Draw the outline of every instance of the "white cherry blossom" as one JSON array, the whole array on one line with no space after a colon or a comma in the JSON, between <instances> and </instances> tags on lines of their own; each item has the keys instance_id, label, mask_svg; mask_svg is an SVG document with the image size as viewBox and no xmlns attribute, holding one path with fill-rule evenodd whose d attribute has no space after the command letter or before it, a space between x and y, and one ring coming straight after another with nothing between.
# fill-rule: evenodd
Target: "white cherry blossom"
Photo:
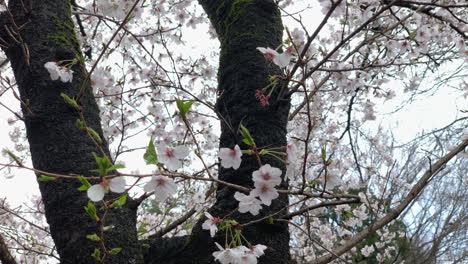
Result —
<instances>
[{"instance_id":1,"label":"white cherry blossom","mask_svg":"<svg viewBox=\"0 0 468 264\"><path fill-rule=\"evenodd\" d=\"M87 190L87 194L91 201L96 202L100 201L103 199L106 192L109 188L112 192L120 193L124 192L126 188L126 183L124 177L115 177L117 178L109 179L104 179L101 183L93 185Z\"/></svg>"},{"instance_id":2,"label":"white cherry blossom","mask_svg":"<svg viewBox=\"0 0 468 264\"><path fill-rule=\"evenodd\" d=\"M215 243L219 250L212 253L212 254L216 260L223 264L236 264L240 261L242 254L243 256L243 251L242 251L237 248L228 248L224 249L221 245L216 242Z\"/></svg>"},{"instance_id":3,"label":"white cherry blossom","mask_svg":"<svg viewBox=\"0 0 468 264\"><path fill-rule=\"evenodd\" d=\"M251 191L251 195L256 196L254 197L259 197L263 204L269 206L271 205L271 201L275 199L279 196L279 194L275 188L274 187L274 186L269 183L262 181L258 181L254 183L255 189Z\"/></svg>"},{"instance_id":4,"label":"white cherry blossom","mask_svg":"<svg viewBox=\"0 0 468 264\"><path fill-rule=\"evenodd\" d=\"M221 166L225 168L229 168L238 169L240 166L242 160L241 159L242 153L240 148L237 144L233 149L225 148L221 148L219 152L219 156L221 160Z\"/></svg>"},{"instance_id":5,"label":"white cherry blossom","mask_svg":"<svg viewBox=\"0 0 468 264\"><path fill-rule=\"evenodd\" d=\"M145 192L149 192L154 191L155 197L156 195L157 200L162 201L166 199L168 197L173 195L177 191L177 187L173 180L173 179L163 176L153 176L149 182L144 186L144 190Z\"/></svg>"},{"instance_id":6,"label":"white cherry blossom","mask_svg":"<svg viewBox=\"0 0 468 264\"><path fill-rule=\"evenodd\" d=\"M246 195L242 193L238 192L234 193L234 197L238 202L239 200L239 212L244 213L249 212L253 215L257 215L258 214L260 209L261 209L261 201L256 198L252 195Z\"/></svg>"},{"instance_id":7,"label":"white cherry blossom","mask_svg":"<svg viewBox=\"0 0 468 264\"><path fill-rule=\"evenodd\" d=\"M44 64L44 66L48 71L52 80L56 80L60 79L61 81L65 83L67 82L71 82L73 77L73 71L65 67L60 66L55 62L48 62Z\"/></svg>"},{"instance_id":8,"label":"white cherry blossom","mask_svg":"<svg viewBox=\"0 0 468 264\"><path fill-rule=\"evenodd\" d=\"M289 63L292 57L292 53L286 52L280 54L274 50L270 48L257 47L257 51L258 49L264 56L267 61L271 61L275 64L281 68L282 68L286 67Z\"/></svg>"},{"instance_id":9,"label":"white cherry blossom","mask_svg":"<svg viewBox=\"0 0 468 264\"><path fill-rule=\"evenodd\" d=\"M361 252L364 257L369 257L375 250L373 246L371 245L367 245L361 249Z\"/></svg>"}]
</instances>

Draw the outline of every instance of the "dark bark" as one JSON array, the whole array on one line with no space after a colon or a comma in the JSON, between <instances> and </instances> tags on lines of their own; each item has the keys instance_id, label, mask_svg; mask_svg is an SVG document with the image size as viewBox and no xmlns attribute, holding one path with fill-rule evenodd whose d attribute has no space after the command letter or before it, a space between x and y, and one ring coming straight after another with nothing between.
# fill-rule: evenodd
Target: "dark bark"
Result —
<instances>
[{"instance_id":1,"label":"dark bark","mask_svg":"<svg viewBox=\"0 0 468 264\"><path fill-rule=\"evenodd\" d=\"M53 0L31 1L33 9L25 11L20 3L25 2L28 9L29 1L10 0L10 7L15 23L21 29L16 29L27 47L29 55L25 56L25 45L12 40L8 33L3 29L5 25L14 28L11 18L5 13L0 15L0 36L11 44L4 50L12 65L22 100L28 105L22 105L33 164L36 169L57 173L89 175L96 165L91 153L100 151L85 134L73 125L78 117L77 112L66 104L60 96L61 91L73 97L77 95L86 75L83 67L73 67L74 77L72 84L51 80L44 66L44 62L73 59L80 51L75 39L68 0ZM273 0L200 0L218 34L221 45L217 109L222 120L220 146L232 148L236 144L247 150L238 133L238 128L241 123L248 128L259 147L275 147L286 146L286 125L290 105L289 100L278 100L276 91L270 100L270 105L263 107L255 97L255 91L269 85L269 76L281 74L279 69L265 60L255 47L277 47L281 42L283 28L279 11ZM98 225L87 216L82 207L88 202L86 193L75 190L80 184L75 180L60 180L51 182L39 182L48 222L61 259L61 263L94 263L89 254L98 246L96 242L86 239L86 234L99 233ZM224 244L223 232L219 232L213 240L209 235L209 231L200 229L204 219L200 219L190 236L170 239L162 238L144 242L150 246L144 250L144 263L215 263L212 252L216 250L214 240ZM114 231L106 233L107 248L120 247L124 249L117 256L107 259L106 263L142 263L139 243L136 236L136 205L131 200L124 208L112 211L108 217L107 225L115 225ZM265 221L245 228L242 234L253 244L263 244L268 246L265 256L259 258L259 263L290 263L288 226L283 223L270 224ZM219 179L252 188L252 172L260 166L254 157L244 155L241 167L237 170L220 168ZM233 197L235 190L219 185L216 204L209 210L212 215L222 217L236 210L238 203ZM102 136L98 107L88 86L80 101L87 124ZM283 194L268 207L264 207L258 217L268 215L281 209L288 204L288 196ZM251 215L235 212L229 216L243 224L255 218ZM262 157L262 162L280 168L284 173L286 169L283 163L272 158ZM279 188L288 188L284 182ZM108 152L105 142L102 149Z\"/></svg>"},{"instance_id":2,"label":"dark bark","mask_svg":"<svg viewBox=\"0 0 468 264\"><path fill-rule=\"evenodd\" d=\"M22 107L33 164L34 168L52 173L90 175L90 170L98 168L91 154L100 150L86 134L75 127L75 122L79 117L77 111L66 104L60 94L65 93L72 97L78 94L86 74L83 66L73 66L74 76L72 83L63 83L58 80L53 82L43 64L49 61L71 60L80 52L71 18L70 1L65 0L18 1L12 0L8 2L11 15L5 12L0 16L0 37L8 41L9 45L4 51L11 63L15 76L22 101L26 104ZM63 179L49 182L39 182L47 220L62 263L87 264L95 262L90 256L94 249L99 247L98 243L87 239L86 235L95 233L99 235L99 225L88 217L83 208L89 202L86 193L76 190L80 185L79 181ZM111 211L107 218L106 225L115 225L114 231L105 232L106 246L109 248L120 247L124 249L116 257L109 257L107 263L142 263L136 235L136 206L130 201L125 208ZM97 131L103 139L98 107L93 97L91 88L88 84L80 101L87 125ZM17 40L23 43L18 43L10 37L5 27L8 27ZM102 147L107 154L109 152L105 141ZM24 9L20 2L25 2Z\"/></svg>"},{"instance_id":3,"label":"dark bark","mask_svg":"<svg viewBox=\"0 0 468 264\"><path fill-rule=\"evenodd\" d=\"M221 130L220 147L232 148L238 143L243 150L249 147L242 143L238 130L241 123L248 128L259 147L275 147L286 146L286 132L287 118L290 105L289 100L278 100L276 91L273 95L269 105L263 107L255 97L256 92L269 84L269 76L281 74L279 69L265 61L261 53L256 50L257 47L277 47L281 42L283 29L279 9L272 0L239 0L235 1L213 0L199 0L216 29L221 46L220 63L218 74L218 94L217 109L221 118ZM259 257L259 263L290 263L288 225L281 223L271 224L264 222L246 227L242 232L252 245L263 244L268 246L265 256ZM201 218L194 228L184 247L173 261L155 262L150 263L215 263L212 252L218 250L215 246L214 241L224 245L224 233L219 231L213 240L207 230L202 230L201 225L205 219ZM262 209L259 216L254 217L248 213L243 215L235 211L239 203L233 197L235 190L219 186L217 192L217 201L209 211L214 217L223 217L228 215L242 224L262 216L268 215L285 207L288 203L287 195L282 195L272 203L270 207ZM237 170L220 168L219 179L248 187L253 187L252 172L260 167L255 157L243 155L241 167ZM286 169L283 163L276 159L265 157L262 162L281 169L284 175ZM283 183L279 188L287 188L287 184Z\"/></svg>"},{"instance_id":4,"label":"dark bark","mask_svg":"<svg viewBox=\"0 0 468 264\"><path fill-rule=\"evenodd\" d=\"M5 264L18 264L15 259L11 254L6 243L1 234L0 235L0 263Z\"/></svg>"}]
</instances>

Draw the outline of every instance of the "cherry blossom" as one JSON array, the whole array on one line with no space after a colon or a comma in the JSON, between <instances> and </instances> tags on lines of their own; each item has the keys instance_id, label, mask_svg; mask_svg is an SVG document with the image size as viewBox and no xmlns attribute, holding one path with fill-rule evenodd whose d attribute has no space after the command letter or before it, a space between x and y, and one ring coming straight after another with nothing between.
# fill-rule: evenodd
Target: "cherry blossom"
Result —
<instances>
[{"instance_id":1,"label":"cherry blossom","mask_svg":"<svg viewBox=\"0 0 468 264\"><path fill-rule=\"evenodd\" d=\"M260 244L256 244L258 245L252 246L252 250L254 254L258 257L262 256L263 254L264 256L264 250L266 250L267 246Z\"/></svg>"},{"instance_id":2,"label":"cherry blossom","mask_svg":"<svg viewBox=\"0 0 468 264\"><path fill-rule=\"evenodd\" d=\"M260 209L261 209L261 201L256 198L255 196L251 195L246 195L242 193L238 192L234 193L234 197L238 202L239 200L239 212L244 213L249 212L253 215L257 215L258 214Z\"/></svg>"},{"instance_id":3,"label":"cherry blossom","mask_svg":"<svg viewBox=\"0 0 468 264\"><path fill-rule=\"evenodd\" d=\"M323 177L320 177L317 182L322 185L325 184L328 189L332 189L336 187L337 186L342 185L342 181L338 174L332 171L333 172L328 172L326 175L326 184L323 180Z\"/></svg>"},{"instance_id":4,"label":"cherry blossom","mask_svg":"<svg viewBox=\"0 0 468 264\"><path fill-rule=\"evenodd\" d=\"M162 201L176 193L177 189L177 187L173 180L173 179L163 176L153 176L149 182L144 186L144 191L146 192L150 192L154 191L157 200Z\"/></svg>"},{"instance_id":5,"label":"cherry blossom","mask_svg":"<svg viewBox=\"0 0 468 264\"><path fill-rule=\"evenodd\" d=\"M91 201L96 202L100 201L103 199L106 192L109 188L112 192L120 193L124 192L126 188L126 184L125 179L124 177L115 177L117 178L109 179L104 179L101 183L93 185L87 190L87 194Z\"/></svg>"},{"instance_id":6,"label":"cherry blossom","mask_svg":"<svg viewBox=\"0 0 468 264\"><path fill-rule=\"evenodd\" d=\"M267 164L262 166L261 166L259 170L254 171L252 175L253 176L253 180L255 183L260 182L264 182L272 186L276 186L280 184L281 184L281 177L282 171L279 169L275 167L271 167L271 165Z\"/></svg>"},{"instance_id":7,"label":"cherry blossom","mask_svg":"<svg viewBox=\"0 0 468 264\"><path fill-rule=\"evenodd\" d=\"M52 80L57 80L60 78L61 81L65 83L68 82L72 82L73 75L73 71L65 67L60 66L55 62L48 62L44 64L44 66L48 71Z\"/></svg>"},{"instance_id":8,"label":"cherry blossom","mask_svg":"<svg viewBox=\"0 0 468 264\"><path fill-rule=\"evenodd\" d=\"M275 199L279 196L279 194L272 184L264 181L258 181L254 183L255 189L251 190L251 195L256 196L254 197L259 197L263 204L269 206L271 205L271 201Z\"/></svg>"},{"instance_id":9,"label":"cherry blossom","mask_svg":"<svg viewBox=\"0 0 468 264\"><path fill-rule=\"evenodd\" d=\"M368 257L375 251L374 247L371 245L367 245L361 249L361 252L363 256Z\"/></svg>"},{"instance_id":10,"label":"cherry blossom","mask_svg":"<svg viewBox=\"0 0 468 264\"><path fill-rule=\"evenodd\" d=\"M292 57L292 53L286 52L280 54L274 50L270 48L257 47L257 51L258 49L264 56L267 61L271 61L275 64L281 68L287 67Z\"/></svg>"},{"instance_id":11,"label":"cherry blossom","mask_svg":"<svg viewBox=\"0 0 468 264\"><path fill-rule=\"evenodd\" d=\"M224 249L221 245L216 242L215 243L219 250L212 253L212 254L216 260L217 260L223 264L238 264L244 252L238 248L228 248Z\"/></svg>"},{"instance_id":12,"label":"cherry blossom","mask_svg":"<svg viewBox=\"0 0 468 264\"><path fill-rule=\"evenodd\" d=\"M233 149L225 148L221 148L219 152L219 156L221 160L221 166L225 168L229 168L238 169L240 166L242 160L241 159L242 153L240 147L236 144L234 148Z\"/></svg>"},{"instance_id":13,"label":"cherry blossom","mask_svg":"<svg viewBox=\"0 0 468 264\"><path fill-rule=\"evenodd\" d=\"M205 216L208 218L202 225L202 229L206 230L210 230L210 233L211 237L214 237L218 229L217 224L221 222L221 219L217 217L213 217L212 215L207 212L205 212Z\"/></svg>"},{"instance_id":14,"label":"cherry blossom","mask_svg":"<svg viewBox=\"0 0 468 264\"><path fill-rule=\"evenodd\" d=\"M186 157L187 157L189 153L189 149L185 146L181 145L174 148L172 148L166 145L158 145L157 148L159 156L159 161L165 165L169 170L175 170L179 169L182 165L182 160Z\"/></svg>"}]
</instances>

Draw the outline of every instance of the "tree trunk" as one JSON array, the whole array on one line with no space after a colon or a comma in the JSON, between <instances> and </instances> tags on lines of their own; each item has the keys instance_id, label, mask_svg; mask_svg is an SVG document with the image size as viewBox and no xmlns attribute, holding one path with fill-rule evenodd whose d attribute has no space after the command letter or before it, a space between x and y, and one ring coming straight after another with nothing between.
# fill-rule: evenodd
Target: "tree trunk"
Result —
<instances>
[{"instance_id":1,"label":"tree trunk","mask_svg":"<svg viewBox=\"0 0 468 264\"><path fill-rule=\"evenodd\" d=\"M239 0L235 1L211 0L199 0L216 30L221 46L220 62L218 73L218 100L216 105L221 121L221 130L220 147L232 148L238 143L242 150L250 147L244 144L238 130L241 123L248 128L258 147L285 147L287 118L290 106L289 99L279 99L277 91L273 94L269 105L262 106L255 96L256 92L269 84L269 76L282 74L279 68L267 62L256 47L278 47L281 43L283 27L278 6L271 0ZM287 224L281 223L270 224L264 221L244 228L242 233L252 245L261 244L268 246L266 255L259 258L259 263L290 263L289 244L289 234ZM225 237L223 232L219 231L213 240L208 231L201 229L201 224L207 219L202 218L194 228L186 246L173 263L215 263L211 253L217 250L214 241L224 245ZM208 210L213 216L222 218L227 215L240 223L245 223L280 210L288 205L288 196L283 194L268 207L264 207L258 215L254 217L249 213L241 214L236 210L239 202L232 197L236 191L219 185L215 205ZM237 170L220 168L218 179L248 187L253 187L252 172L259 169L259 165L255 157L243 155L241 167ZM281 161L268 157L262 157L262 162L281 169L284 175L286 168ZM284 181L279 188L286 189L287 185Z\"/></svg>"},{"instance_id":2,"label":"tree trunk","mask_svg":"<svg viewBox=\"0 0 468 264\"><path fill-rule=\"evenodd\" d=\"M35 169L53 173L66 174L90 175L90 170L98 168L91 152L103 155L100 150L85 133L77 128L74 123L79 117L78 112L67 104L59 94L64 93L72 97L78 95L81 86L85 80L86 73L83 66L74 66L73 83L64 83L59 80L53 81L43 64L50 61L70 60L81 54L74 30L69 0L56 0L24 1L10 0L9 5L10 14L3 12L0 21L0 37L8 42L9 46L4 50L11 63L19 89L21 99L24 103L22 108L33 165ZM81 185L78 180L61 179L56 181L38 182L45 208L46 217L62 263L79 264L87 264L95 262L90 254L99 246L98 242L87 239L86 235L95 233L99 235L99 225L88 216L83 208L89 201L87 194L76 189ZM105 232L106 245L110 249L116 247L123 248L122 252L113 257L109 257L106 263L142 263L136 233L136 207L131 200L124 208L111 211L107 218L106 225L114 225L114 231ZM80 102L87 125L95 130L103 139L98 107L93 96L91 88L88 84ZM100 147L108 154L107 142ZM19 43L7 33L6 26Z\"/></svg>"}]
</instances>

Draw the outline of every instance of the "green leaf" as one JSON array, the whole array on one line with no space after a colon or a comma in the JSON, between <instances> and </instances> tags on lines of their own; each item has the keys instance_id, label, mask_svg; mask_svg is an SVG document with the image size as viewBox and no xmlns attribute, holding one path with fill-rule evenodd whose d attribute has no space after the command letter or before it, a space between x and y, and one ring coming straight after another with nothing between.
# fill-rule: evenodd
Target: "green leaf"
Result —
<instances>
[{"instance_id":1,"label":"green leaf","mask_svg":"<svg viewBox=\"0 0 468 264\"><path fill-rule=\"evenodd\" d=\"M326 145L323 145L325 146L321 148L321 155L322 161L326 161L327 150L326 149Z\"/></svg>"},{"instance_id":2,"label":"green leaf","mask_svg":"<svg viewBox=\"0 0 468 264\"><path fill-rule=\"evenodd\" d=\"M78 188L79 191L85 191L91 187L91 185L88 180L84 177L80 175L77 178L82 184L83 185Z\"/></svg>"},{"instance_id":3,"label":"green leaf","mask_svg":"<svg viewBox=\"0 0 468 264\"><path fill-rule=\"evenodd\" d=\"M274 220L272 216L271 215L268 219L268 223L271 224L275 223L274 222Z\"/></svg>"},{"instance_id":4,"label":"green leaf","mask_svg":"<svg viewBox=\"0 0 468 264\"><path fill-rule=\"evenodd\" d=\"M124 204L125 206L125 204L127 200L127 194L125 193L114 202L112 203L111 208L121 208Z\"/></svg>"},{"instance_id":5,"label":"green leaf","mask_svg":"<svg viewBox=\"0 0 468 264\"><path fill-rule=\"evenodd\" d=\"M78 110L80 109L78 103L73 99L66 94L64 93L59 94L64 98L65 102L72 106L74 109Z\"/></svg>"},{"instance_id":6,"label":"green leaf","mask_svg":"<svg viewBox=\"0 0 468 264\"><path fill-rule=\"evenodd\" d=\"M97 211L95 205L90 201L89 201L87 206L84 207L84 208L87 213L94 221L98 221L100 220L98 216L97 215Z\"/></svg>"},{"instance_id":7,"label":"green leaf","mask_svg":"<svg viewBox=\"0 0 468 264\"><path fill-rule=\"evenodd\" d=\"M14 153L7 149L4 149L3 152L5 153L16 162L18 166L22 167L23 165L21 159L14 154Z\"/></svg>"},{"instance_id":8,"label":"green leaf","mask_svg":"<svg viewBox=\"0 0 468 264\"><path fill-rule=\"evenodd\" d=\"M39 176L38 181L42 181L43 182L56 180L56 178L54 177L49 176L45 175L40 175L40 178Z\"/></svg>"},{"instance_id":9,"label":"green leaf","mask_svg":"<svg viewBox=\"0 0 468 264\"><path fill-rule=\"evenodd\" d=\"M255 146L255 144L254 140L251 135L249 131L246 127L241 124L240 125L240 134L245 138L242 141L246 144L250 146Z\"/></svg>"},{"instance_id":10,"label":"green leaf","mask_svg":"<svg viewBox=\"0 0 468 264\"><path fill-rule=\"evenodd\" d=\"M82 120L78 119L75 121L75 124L80 130L84 130L84 122Z\"/></svg>"},{"instance_id":11,"label":"green leaf","mask_svg":"<svg viewBox=\"0 0 468 264\"><path fill-rule=\"evenodd\" d=\"M101 255L101 251L97 248L95 248L93 254L92 252L91 256L98 261L100 261L101 260L100 255Z\"/></svg>"},{"instance_id":12,"label":"green leaf","mask_svg":"<svg viewBox=\"0 0 468 264\"><path fill-rule=\"evenodd\" d=\"M151 136L149 144L143 157L146 162L147 165L152 164L158 164L158 160L156 150L153 141L152 137Z\"/></svg>"},{"instance_id":13,"label":"green leaf","mask_svg":"<svg viewBox=\"0 0 468 264\"><path fill-rule=\"evenodd\" d=\"M101 240L99 236L98 235L94 233L95 234L87 235L86 238L87 238L94 241L99 241Z\"/></svg>"},{"instance_id":14,"label":"green leaf","mask_svg":"<svg viewBox=\"0 0 468 264\"><path fill-rule=\"evenodd\" d=\"M121 252L122 248L112 248L109 252L110 255L116 255Z\"/></svg>"},{"instance_id":15,"label":"green leaf","mask_svg":"<svg viewBox=\"0 0 468 264\"><path fill-rule=\"evenodd\" d=\"M92 170L90 171L99 173L100 176L106 176L107 174L107 169L111 167L113 165L107 156L99 157L96 153L92 152L93 157L94 157L96 162L98 165L98 169L96 170Z\"/></svg>"},{"instance_id":16,"label":"green leaf","mask_svg":"<svg viewBox=\"0 0 468 264\"><path fill-rule=\"evenodd\" d=\"M93 129L89 127L87 127L87 130L93 138L94 140L101 144L102 142L102 140L98 133Z\"/></svg>"},{"instance_id":17,"label":"green leaf","mask_svg":"<svg viewBox=\"0 0 468 264\"><path fill-rule=\"evenodd\" d=\"M126 167L122 164L116 164L106 169L106 174L111 171L118 169L124 168Z\"/></svg>"},{"instance_id":18,"label":"green leaf","mask_svg":"<svg viewBox=\"0 0 468 264\"><path fill-rule=\"evenodd\" d=\"M176 99L176 103L179 110L179 113L184 119L190 108L194 102L195 101L189 101L186 103L185 103L181 100L180 99Z\"/></svg>"}]
</instances>

